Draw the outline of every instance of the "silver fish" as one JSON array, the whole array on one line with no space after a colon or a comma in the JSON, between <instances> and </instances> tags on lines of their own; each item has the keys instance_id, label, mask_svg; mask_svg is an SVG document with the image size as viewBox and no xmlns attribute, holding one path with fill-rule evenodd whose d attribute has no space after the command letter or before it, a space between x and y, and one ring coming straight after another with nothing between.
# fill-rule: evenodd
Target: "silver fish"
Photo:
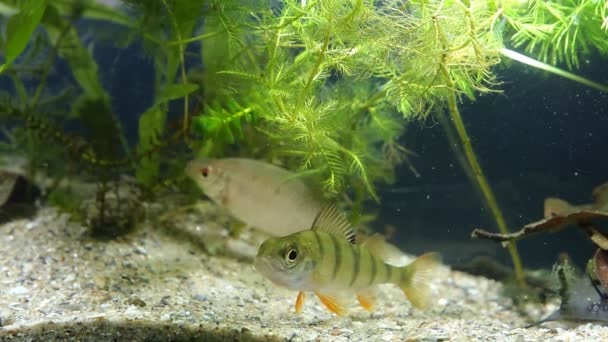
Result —
<instances>
[{"instance_id":1,"label":"silver fish","mask_svg":"<svg viewBox=\"0 0 608 342\"><path fill-rule=\"evenodd\" d=\"M188 164L185 171L188 176L193 179L208 197L216 203L226 209L237 219L250 227L254 227L274 236L284 236L310 228L315 217L321 208L322 204L302 180L290 171L266 162L251 159L239 158L223 158L221 159L191 160Z\"/></svg>"}]
</instances>

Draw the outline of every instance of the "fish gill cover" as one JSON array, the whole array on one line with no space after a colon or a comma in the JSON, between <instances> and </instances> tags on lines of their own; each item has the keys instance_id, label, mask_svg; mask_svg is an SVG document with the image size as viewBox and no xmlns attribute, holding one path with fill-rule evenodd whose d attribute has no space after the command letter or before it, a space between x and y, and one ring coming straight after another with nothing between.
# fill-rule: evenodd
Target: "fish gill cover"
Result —
<instances>
[{"instance_id":1,"label":"fish gill cover","mask_svg":"<svg viewBox=\"0 0 608 342\"><path fill-rule=\"evenodd\" d=\"M393 180L396 165L409 161L410 151L400 143L408 124L435 114L461 140L462 148L456 148L472 181L478 185L502 232L507 233L506 223L476 157L459 112L458 102L501 89L496 67L506 56L604 91L606 87L544 63L562 65L575 70L588 54L608 52L608 11L605 1L489 1L461 1L269 0L265 1L217 0L123 0L119 6L88 0L1 0L0 9L3 34L0 43L2 48L0 116L3 122L6 149L27 154L29 176L44 171L53 179L48 197L74 213L79 211L72 194L60 186L62 178L85 174L99 182L94 194L97 209L91 226L104 227L109 223L131 227L144 199L154 197L171 181L187 191L182 170L191 152L204 157L243 156L277 162L316 180L325 196L333 199L345 193L353 194L356 212L365 199L380 200L375 187ZM135 89L121 88L110 93L102 76L109 69L131 70L117 57L111 65L102 65L96 56L99 47L110 42L124 49L143 46L151 80ZM147 107L116 115L115 111L121 94L149 97ZM122 195L116 190L123 174L136 176L128 181L137 199L110 201ZM522 270L514 246L510 251L517 269ZM506 48L519 48L533 60ZM138 133L135 140L129 128L135 126ZM151 96L138 90L151 87Z\"/></svg>"}]
</instances>

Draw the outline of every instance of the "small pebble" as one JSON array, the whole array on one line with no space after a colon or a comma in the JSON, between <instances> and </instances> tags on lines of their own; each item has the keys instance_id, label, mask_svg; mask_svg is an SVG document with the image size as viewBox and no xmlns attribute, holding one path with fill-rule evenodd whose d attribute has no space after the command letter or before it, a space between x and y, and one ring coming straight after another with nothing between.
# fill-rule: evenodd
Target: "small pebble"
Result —
<instances>
[{"instance_id":1,"label":"small pebble","mask_svg":"<svg viewBox=\"0 0 608 342\"><path fill-rule=\"evenodd\" d=\"M9 290L8 293L12 295L23 295L28 293L29 291L28 289L23 286L18 286Z\"/></svg>"},{"instance_id":2,"label":"small pebble","mask_svg":"<svg viewBox=\"0 0 608 342\"><path fill-rule=\"evenodd\" d=\"M147 253L146 249L140 246L136 246L134 252L135 250L135 253L142 255L147 255Z\"/></svg>"},{"instance_id":3,"label":"small pebble","mask_svg":"<svg viewBox=\"0 0 608 342\"><path fill-rule=\"evenodd\" d=\"M128 304L134 305L140 307L145 307L146 305L146 303L144 301L137 297L134 296L130 298L129 297Z\"/></svg>"},{"instance_id":4,"label":"small pebble","mask_svg":"<svg viewBox=\"0 0 608 342\"><path fill-rule=\"evenodd\" d=\"M11 311L7 310L2 310L4 311L0 311L0 327L12 324L14 315Z\"/></svg>"},{"instance_id":5,"label":"small pebble","mask_svg":"<svg viewBox=\"0 0 608 342\"><path fill-rule=\"evenodd\" d=\"M142 312L138 309L133 306L129 306L124 312L127 318L131 319L138 318L142 315Z\"/></svg>"},{"instance_id":6,"label":"small pebble","mask_svg":"<svg viewBox=\"0 0 608 342\"><path fill-rule=\"evenodd\" d=\"M206 295L201 294L197 294L193 296L194 299L202 301L208 301L209 299L210 298Z\"/></svg>"}]
</instances>

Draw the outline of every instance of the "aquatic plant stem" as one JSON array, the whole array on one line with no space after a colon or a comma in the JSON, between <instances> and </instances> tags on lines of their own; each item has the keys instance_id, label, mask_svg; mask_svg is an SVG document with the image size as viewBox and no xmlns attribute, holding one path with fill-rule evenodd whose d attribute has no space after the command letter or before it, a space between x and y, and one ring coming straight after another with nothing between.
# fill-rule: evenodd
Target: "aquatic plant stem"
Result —
<instances>
[{"instance_id":1,"label":"aquatic plant stem","mask_svg":"<svg viewBox=\"0 0 608 342\"><path fill-rule=\"evenodd\" d=\"M458 162L464 171L469 180L472 184L476 184L475 174L472 169L468 161L462 148L462 144L459 143L457 135L459 135L455 131L455 129L450 122L448 115L443 111L437 111L437 118L445 133L449 144L453 151L455 155ZM476 188L478 195L483 196L480 192L480 188L477 186Z\"/></svg>"},{"instance_id":2,"label":"aquatic plant stem","mask_svg":"<svg viewBox=\"0 0 608 342\"><path fill-rule=\"evenodd\" d=\"M585 78L566 71L534 59L509 49L503 48L499 50L502 55L511 59L525 64L554 74L571 80L576 82L587 86L604 92L608 92L608 86L595 82Z\"/></svg>"},{"instance_id":3,"label":"aquatic plant stem","mask_svg":"<svg viewBox=\"0 0 608 342\"><path fill-rule=\"evenodd\" d=\"M331 29L327 29L326 36L325 34L323 45L316 62L310 73L306 84L302 92L300 99L301 101L305 101L311 86L314 79L317 75L319 71L321 65L325 57L325 54L328 47L331 35Z\"/></svg>"},{"instance_id":4,"label":"aquatic plant stem","mask_svg":"<svg viewBox=\"0 0 608 342\"><path fill-rule=\"evenodd\" d=\"M473 171L474 178L476 179L479 187L486 200L487 204L493 215L499 230L504 234L508 234L509 230L506 224L503 214L498 205L492 190L480 166L471 144L470 139L466 130L456 103L456 97L454 93L451 93L448 98L448 104L450 115L463 145L463 149ZM510 243L507 247L512 260L516 279L518 283L522 288L526 287L525 277L520 257L515 243Z\"/></svg>"},{"instance_id":5,"label":"aquatic plant stem","mask_svg":"<svg viewBox=\"0 0 608 342\"><path fill-rule=\"evenodd\" d=\"M445 78L450 90L447 97L450 116L453 123L460 138L465 155L473 172L474 177L493 215L500 232L508 235L509 231L503 215L499 207L489 184L478 161L458 108L456 99L456 95L453 89L453 82L451 79L446 65L442 62L441 67L441 71ZM524 273L520 257L515 243L509 243L508 248L513 263L516 279L520 287L525 288L527 287Z\"/></svg>"},{"instance_id":6,"label":"aquatic plant stem","mask_svg":"<svg viewBox=\"0 0 608 342\"><path fill-rule=\"evenodd\" d=\"M200 41L217 36L225 32L221 31L215 31L217 32L212 32L206 33L189 38L185 39L180 39L173 41L165 42L167 43L160 42L159 45L173 46L176 45L183 46L181 45Z\"/></svg>"},{"instance_id":7,"label":"aquatic plant stem","mask_svg":"<svg viewBox=\"0 0 608 342\"><path fill-rule=\"evenodd\" d=\"M66 25L60 32L57 39L50 52L47 58L46 63L43 68L42 74L31 101L28 106L28 110L34 110L37 106L41 96L43 90L44 90L48 76L56 60L59 48L63 40L73 25L71 21L66 24Z\"/></svg>"},{"instance_id":8,"label":"aquatic plant stem","mask_svg":"<svg viewBox=\"0 0 608 342\"><path fill-rule=\"evenodd\" d=\"M187 92L184 97L184 102L183 125L182 129L184 134L184 139L187 146L189 143L189 134L187 134L188 130L189 120L189 95ZM182 41L183 38L181 33L180 28L174 15L166 0L162 0L163 3L171 19L174 30L178 41ZM181 43L178 45L179 49L180 68L181 74L181 79L183 84L187 84L187 78L185 68L185 57L184 59L185 51L184 44Z\"/></svg>"}]
</instances>

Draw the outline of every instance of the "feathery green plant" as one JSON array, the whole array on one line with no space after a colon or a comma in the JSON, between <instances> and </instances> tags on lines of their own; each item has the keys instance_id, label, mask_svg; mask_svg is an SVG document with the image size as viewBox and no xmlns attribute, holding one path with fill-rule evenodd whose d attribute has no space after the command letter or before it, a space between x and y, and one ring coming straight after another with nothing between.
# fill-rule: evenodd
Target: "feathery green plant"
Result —
<instances>
[{"instance_id":1,"label":"feathery green plant","mask_svg":"<svg viewBox=\"0 0 608 342\"><path fill-rule=\"evenodd\" d=\"M510 27L511 41L515 47L524 47L526 52L545 62L555 65L565 62L568 68L578 68L580 64L580 58L589 54L593 49L605 54L608 50L607 32L608 28L608 6L605 0L571 0L549 1L532 0L519 4L515 1L504 2L503 7L500 11L501 15Z\"/></svg>"},{"instance_id":2,"label":"feathery green plant","mask_svg":"<svg viewBox=\"0 0 608 342\"><path fill-rule=\"evenodd\" d=\"M334 195L344 191L351 184L360 184L367 194L375 198L374 181L390 178L396 164L404 159L404 150L397 142L408 119L424 118L435 105L441 105L446 87L440 76L440 61L445 59L454 77L457 91L472 97L475 91L489 91L494 79L489 68L499 61L497 49L500 45L494 34L485 32L485 27L474 28L474 20L480 20L485 8L481 6L465 12L457 3L413 3L401 1L387 1L379 4L369 1L284 1L273 8L269 2L252 8L236 10L221 2L213 2L208 21L218 23L215 27L207 26L202 43L203 53L209 40L215 40L212 46L217 48L217 37L224 38L225 46L217 50L226 57L208 55L203 62L230 61L225 71L215 72L213 88L218 84L228 84L239 93L230 95L253 100L255 115L263 119L259 127L279 147L277 154L298 160L300 170L311 170L322 177L325 191ZM438 36L444 36L452 41L453 51L446 51ZM241 87L234 87L237 78L241 79ZM243 13L252 13L248 19Z\"/></svg>"}]
</instances>

